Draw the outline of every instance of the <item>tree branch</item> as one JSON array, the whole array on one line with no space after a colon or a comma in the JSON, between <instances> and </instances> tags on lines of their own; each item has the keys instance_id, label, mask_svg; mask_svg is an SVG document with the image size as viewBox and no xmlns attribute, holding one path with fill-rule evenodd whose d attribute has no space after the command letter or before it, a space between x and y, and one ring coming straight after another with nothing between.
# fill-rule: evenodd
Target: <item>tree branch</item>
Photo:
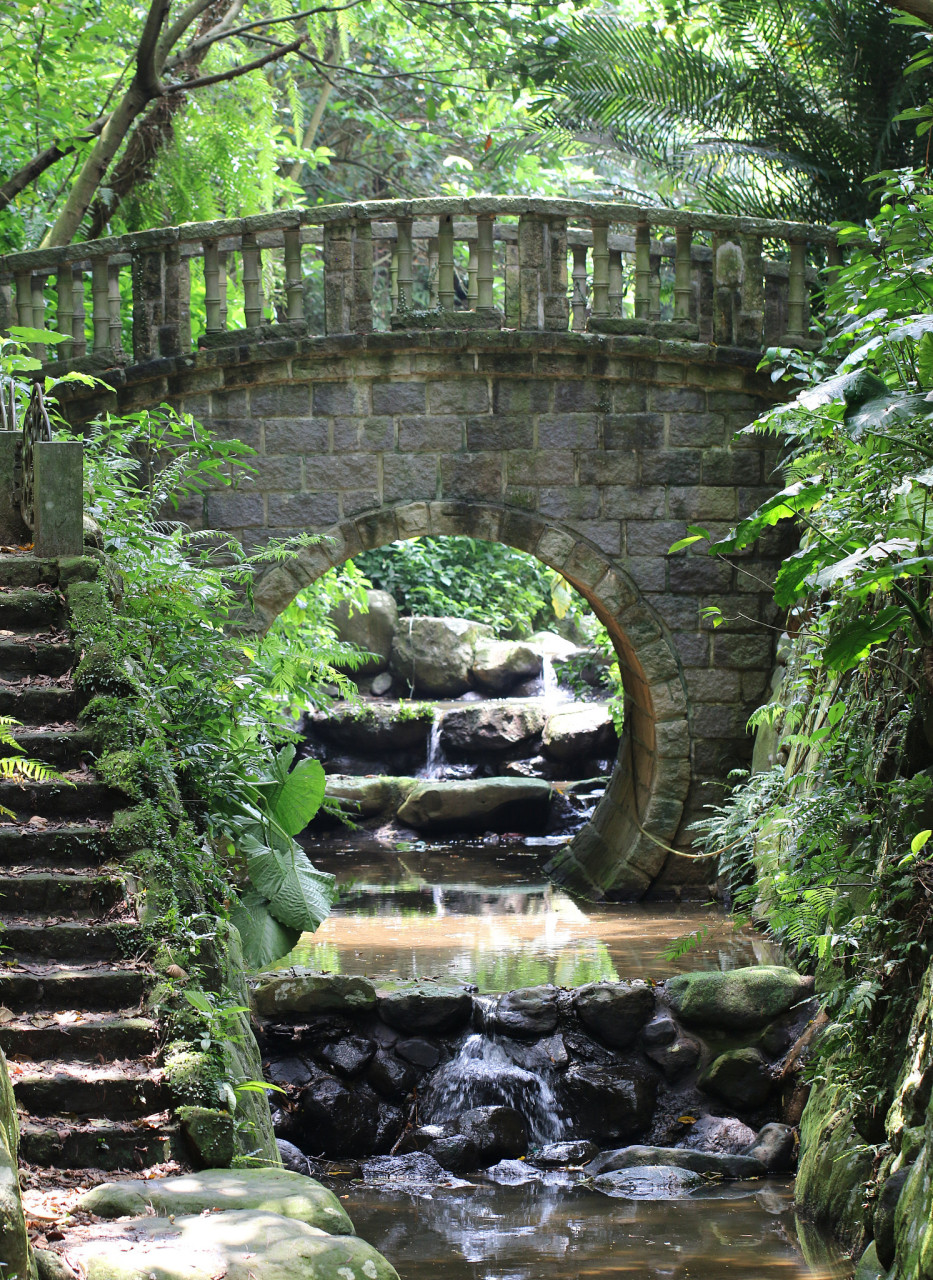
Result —
<instances>
[{"instance_id":1,"label":"tree branch","mask_svg":"<svg viewBox=\"0 0 933 1280\"><path fill-rule=\"evenodd\" d=\"M933 0L887 0L890 6L919 18L929 25L933 26Z\"/></svg>"},{"instance_id":2,"label":"tree branch","mask_svg":"<svg viewBox=\"0 0 933 1280\"><path fill-rule=\"evenodd\" d=\"M156 58L160 35L167 16L171 0L152 0L140 40L137 48L135 80L140 90L149 99L160 96L162 91Z\"/></svg>"},{"instance_id":3,"label":"tree branch","mask_svg":"<svg viewBox=\"0 0 933 1280\"><path fill-rule=\"evenodd\" d=\"M18 194L29 186L60 159L74 152L79 142L62 145L55 143L33 157L0 185L0 210L6 208ZM100 134L110 116L102 116L86 129L79 141L88 141Z\"/></svg>"},{"instance_id":4,"label":"tree branch","mask_svg":"<svg viewBox=\"0 0 933 1280\"><path fill-rule=\"evenodd\" d=\"M159 40L156 52L157 61L160 71L165 69L165 64L168 54L184 33L215 0L192 0L189 4L184 8L174 22L166 27ZM238 7L242 9L242 2Z\"/></svg>"},{"instance_id":5,"label":"tree branch","mask_svg":"<svg viewBox=\"0 0 933 1280\"><path fill-rule=\"evenodd\" d=\"M226 82L260 68L289 54L298 51L308 40L309 36L304 36L285 45L278 45L269 53L248 63L231 68L225 71L165 86L164 94L184 92L216 83Z\"/></svg>"}]
</instances>

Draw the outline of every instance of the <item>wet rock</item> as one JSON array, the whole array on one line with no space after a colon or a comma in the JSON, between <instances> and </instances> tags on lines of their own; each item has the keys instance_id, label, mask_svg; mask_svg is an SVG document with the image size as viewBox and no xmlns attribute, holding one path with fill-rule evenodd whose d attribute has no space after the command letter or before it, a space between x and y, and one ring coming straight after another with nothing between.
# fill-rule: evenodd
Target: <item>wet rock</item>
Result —
<instances>
[{"instance_id":1,"label":"wet rock","mask_svg":"<svg viewBox=\"0 0 933 1280\"><path fill-rule=\"evenodd\" d=\"M736 1118L707 1115L699 1118L691 1128L689 1133L680 1145L686 1149L721 1154L748 1154L750 1148L757 1138L752 1128Z\"/></svg>"},{"instance_id":2,"label":"wet rock","mask_svg":"<svg viewBox=\"0 0 933 1280\"><path fill-rule=\"evenodd\" d=\"M394 678L420 696L439 697L457 697L469 688L475 645L482 638L493 639L493 632L490 627L467 620L451 618L406 617L399 620L394 636L390 658L390 670Z\"/></svg>"},{"instance_id":3,"label":"wet rock","mask_svg":"<svg viewBox=\"0 0 933 1280\"><path fill-rule=\"evenodd\" d=\"M545 754L555 760L569 761L610 751L614 747L616 735L612 719L606 707L599 704L576 704L555 711L549 716L543 730L542 741Z\"/></svg>"},{"instance_id":4,"label":"wet rock","mask_svg":"<svg viewBox=\"0 0 933 1280\"><path fill-rule=\"evenodd\" d=\"M501 752L531 740L542 731L545 720L545 714L539 702L504 701L500 702L470 704L444 712L439 721L440 744L446 752L456 753Z\"/></svg>"},{"instance_id":5,"label":"wet rock","mask_svg":"<svg viewBox=\"0 0 933 1280\"><path fill-rule=\"evenodd\" d=\"M642 1039L646 1048L658 1048L669 1045L677 1038L678 1030L676 1022L667 1014L663 1014L651 1020L642 1030Z\"/></svg>"},{"instance_id":6,"label":"wet rock","mask_svg":"<svg viewBox=\"0 0 933 1280\"><path fill-rule=\"evenodd\" d=\"M372 1152L380 1154L391 1151L400 1135L405 1121L405 1116L399 1108L381 1099L378 1106L376 1137Z\"/></svg>"},{"instance_id":7,"label":"wet rock","mask_svg":"<svg viewBox=\"0 0 933 1280\"><path fill-rule=\"evenodd\" d=\"M728 1050L715 1059L700 1076L698 1084L701 1089L721 1099L739 1110L752 1110L764 1104L770 1094L773 1082L768 1064L756 1048Z\"/></svg>"},{"instance_id":8,"label":"wet rock","mask_svg":"<svg viewBox=\"0 0 933 1280\"><path fill-rule=\"evenodd\" d=\"M393 686L394 681L390 673L386 671L375 676L370 685L370 691L373 696L378 697L384 696L390 692Z\"/></svg>"},{"instance_id":9,"label":"wet rock","mask_svg":"<svg viewBox=\"0 0 933 1280\"><path fill-rule=\"evenodd\" d=\"M657 1080L642 1074L634 1068L581 1065L574 1063L559 1082L564 1114L572 1117L575 1136L604 1144L625 1142L645 1132L651 1123Z\"/></svg>"},{"instance_id":10,"label":"wet rock","mask_svg":"<svg viewBox=\"0 0 933 1280\"><path fill-rule=\"evenodd\" d=\"M413 1152L403 1155L377 1157L362 1163L362 1175L368 1183L414 1189L436 1185L442 1182L445 1186L464 1187L471 1185L454 1178L431 1156L422 1152Z\"/></svg>"},{"instance_id":11,"label":"wet rock","mask_svg":"<svg viewBox=\"0 0 933 1280\"><path fill-rule=\"evenodd\" d=\"M527 1069L539 1073L552 1067L562 1071L568 1064L569 1057L563 1037L559 1035L552 1035L537 1041L527 1047L525 1053L520 1056L521 1064Z\"/></svg>"},{"instance_id":12,"label":"wet rock","mask_svg":"<svg viewBox=\"0 0 933 1280\"><path fill-rule=\"evenodd\" d=\"M489 1014L490 1025L496 1030L508 1036L535 1038L546 1036L554 1031L558 1022L557 991L552 985L509 991L500 997Z\"/></svg>"},{"instance_id":13,"label":"wet rock","mask_svg":"<svg viewBox=\"0 0 933 1280\"><path fill-rule=\"evenodd\" d=\"M464 1135L456 1133L435 1138L424 1148L443 1168L455 1173L469 1172L482 1166L479 1151L475 1144Z\"/></svg>"},{"instance_id":14,"label":"wet rock","mask_svg":"<svg viewBox=\"0 0 933 1280\"><path fill-rule=\"evenodd\" d=\"M613 1048L625 1048L633 1043L653 1012L655 1000L653 989L645 982L618 983L598 982L584 985L575 990L573 1000L577 1014L584 1026L604 1043Z\"/></svg>"},{"instance_id":15,"label":"wet rock","mask_svg":"<svg viewBox=\"0 0 933 1280\"><path fill-rule=\"evenodd\" d=\"M304 731L314 737L356 755L375 757L424 747L433 722L433 708L428 704L388 703L337 703L324 710L306 714L303 720Z\"/></svg>"},{"instance_id":16,"label":"wet rock","mask_svg":"<svg viewBox=\"0 0 933 1280\"><path fill-rule=\"evenodd\" d=\"M354 1236L331 1236L301 1221L265 1211L237 1210L194 1216L176 1216L172 1222L158 1217L138 1218L130 1222L110 1225L105 1239L69 1241L69 1257L87 1280L149 1280L154 1273L163 1280L208 1280L218 1276L239 1277L253 1276L255 1280L343 1280L347 1275L368 1277L372 1280L399 1280L396 1271L377 1251Z\"/></svg>"},{"instance_id":17,"label":"wet rock","mask_svg":"<svg viewBox=\"0 0 933 1280\"><path fill-rule=\"evenodd\" d=\"M645 1055L661 1069L667 1081L675 1081L697 1066L702 1053L701 1041L680 1032L672 1042L657 1046L645 1046Z\"/></svg>"},{"instance_id":18,"label":"wet rock","mask_svg":"<svg viewBox=\"0 0 933 1280\"><path fill-rule=\"evenodd\" d=\"M368 611L363 613L346 601L339 602L330 613L340 642L353 644L373 655L352 669L346 669L349 675L371 675L385 670L388 665L398 617L398 607L392 595L382 590L370 590L366 592Z\"/></svg>"},{"instance_id":19,"label":"wet rock","mask_svg":"<svg viewBox=\"0 0 933 1280\"><path fill-rule=\"evenodd\" d=\"M769 1173L782 1173L791 1170L796 1162L797 1139L794 1128L788 1125L775 1122L771 1122L764 1126L743 1153L761 1161Z\"/></svg>"},{"instance_id":20,"label":"wet rock","mask_svg":"<svg viewBox=\"0 0 933 1280\"><path fill-rule=\"evenodd\" d=\"M888 1270L893 1266L895 1258L895 1212L904 1186L911 1171L911 1167L904 1167L889 1176L885 1181L878 1196L873 1217L873 1227L877 1258L881 1270Z\"/></svg>"},{"instance_id":21,"label":"wet rock","mask_svg":"<svg viewBox=\"0 0 933 1280\"><path fill-rule=\"evenodd\" d=\"M483 690L494 693L508 693L520 682L538 676L542 669L542 654L525 642L501 641L481 636L475 644L472 677L477 686Z\"/></svg>"},{"instance_id":22,"label":"wet rock","mask_svg":"<svg viewBox=\"0 0 933 1280\"><path fill-rule=\"evenodd\" d=\"M598 1151L596 1143L585 1141L571 1141L548 1144L529 1159L535 1165L544 1169L583 1165L594 1159Z\"/></svg>"},{"instance_id":23,"label":"wet rock","mask_svg":"<svg viewBox=\"0 0 933 1280\"><path fill-rule=\"evenodd\" d=\"M265 1072L266 1078L272 1083L280 1087L291 1086L303 1087L317 1074L315 1068L308 1060L293 1056L272 1060L267 1064Z\"/></svg>"},{"instance_id":24,"label":"wet rock","mask_svg":"<svg viewBox=\"0 0 933 1280\"><path fill-rule=\"evenodd\" d=\"M807 998L813 988L813 980L783 966L754 966L723 972L698 972L680 975L666 981L666 990L673 1010L677 1017L690 1024L710 1027L719 1030L742 1030L763 1025L786 1011L793 1005Z\"/></svg>"},{"instance_id":25,"label":"wet rock","mask_svg":"<svg viewBox=\"0 0 933 1280\"><path fill-rule=\"evenodd\" d=\"M409 1033L420 1032L444 1034L457 1030L465 1024L472 1014L472 997L461 989L423 984L379 993L378 1012L383 1021L398 1031Z\"/></svg>"},{"instance_id":26,"label":"wet rock","mask_svg":"<svg viewBox=\"0 0 933 1280\"><path fill-rule=\"evenodd\" d=\"M551 787L542 779L498 778L457 781L426 781L416 786L399 810L398 816L400 821L419 830L440 831L461 828L488 830L537 830L546 825L551 796Z\"/></svg>"},{"instance_id":27,"label":"wet rock","mask_svg":"<svg viewBox=\"0 0 933 1280\"><path fill-rule=\"evenodd\" d=\"M169 1179L129 1180L101 1184L79 1197L79 1205L84 1211L107 1219L142 1216L152 1212L159 1216L211 1213L222 1208L270 1213L293 1219L334 1234L353 1235L353 1226L335 1195L315 1181L299 1173L276 1169L229 1169L191 1173Z\"/></svg>"},{"instance_id":28,"label":"wet rock","mask_svg":"<svg viewBox=\"0 0 933 1280\"><path fill-rule=\"evenodd\" d=\"M308 1176L309 1172L310 1160L295 1144L284 1139L278 1138L276 1144L283 1167L288 1171Z\"/></svg>"},{"instance_id":29,"label":"wet rock","mask_svg":"<svg viewBox=\"0 0 933 1280\"><path fill-rule=\"evenodd\" d=\"M376 1046L372 1041L356 1037L346 1037L340 1040L325 1046L321 1052L321 1056L327 1064L335 1069L340 1075L351 1078L361 1074L375 1054Z\"/></svg>"},{"instance_id":30,"label":"wet rock","mask_svg":"<svg viewBox=\"0 0 933 1280\"><path fill-rule=\"evenodd\" d=\"M377 1150L380 1129L379 1100L373 1091L363 1084L347 1088L335 1078L323 1074L309 1085L301 1096L297 1115L294 1119L292 1133L302 1147L330 1158L368 1155Z\"/></svg>"},{"instance_id":31,"label":"wet rock","mask_svg":"<svg viewBox=\"0 0 933 1280\"><path fill-rule=\"evenodd\" d=\"M566 659L580 652L577 645L563 636L551 631L540 631L533 634L526 643L537 652L555 659Z\"/></svg>"},{"instance_id":32,"label":"wet rock","mask_svg":"<svg viewBox=\"0 0 933 1280\"><path fill-rule=\"evenodd\" d=\"M417 784L417 779L410 777L378 776L356 777L332 774L327 777L325 793L328 798L340 801L343 808L351 817L367 818L382 814L394 815L407 796Z\"/></svg>"},{"instance_id":33,"label":"wet rock","mask_svg":"<svg viewBox=\"0 0 933 1280\"><path fill-rule=\"evenodd\" d=\"M853 1274L852 1280L884 1280L884 1271L888 1269L881 1264L876 1241L871 1241L860 1258Z\"/></svg>"},{"instance_id":34,"label":"wet rock","mask_svg":"<svg viewBox=\"0 0 933 1280\"><path fill-rule=\"evenodd\" d=\"M668 1166L690 1171L702 1175L714 1175L728 1179L743 1179L763 1176L766 1170L760 1161L746 1155L735 1155L642 1145L636 1145L601 1153L586 1168L587 1175L593 1176L630 1168Z\"/></svg>"},{"instance_id":35,"label":"wet rock","mask_svg":"<svg viewBox=\"0 0 933 1280\"><path fill-rule=\"evenodd\" d=\"M514 1108L503 1106L476 1107L462 1113L456 1122L458 1132L476 1147L481 1167L485 1167L502 1159L515 1158L524 1155L527 1149L527 1128L523 1116Z\"/></svg>"},{"instance_id":36,"label":"wet rock","mask_svg":"<svg viewBox=\"0 0 933 1280\"><path fill-rule=\"evenodd\" d=\"M487 1168L485 1172L485 1178L497 1184L510 1186L521 1185L537 1181L542 1177L538 1169L521 1160L515 1159L507 1159Z\"/></svg>"},{"instance_id":37,"label":"wet rock","mask_svg":"<svg viewBox=\"0 0 933 1280\"><path fill-rule=\"evenodd\" d=\"M420 1073L414 1066L399 1059L391 1052L378 1051L367 1070L367 1082L383 1097L393 1101L400 1101L408 1095L420 1077Z\"/></svg>"},{"instance_id":38,"label":"wet rock","mask_svg":"<svg viewBox=\"0 0 933 1280\"><path fill-rule=\"evenodd\" d=\"M400 1039L395 1046L396 1052L409 1063L424 1070L433 1070L438 1064L440 1060L440 1051L437 1046L426 1040L417 1038Z\"/></svg>"},{"instance_id":39,"label":"wet rock","mask_svg":"<svg viewBox=\"0 0 933 1280\"><path fill-rule=\"evenodd\" d=\"M318 1014L335 1012L361 1013L376 1006L376 993L373 984L364 978L314 972L308 969L293 968L284 971L259 975L251 991L252 1008L259 1014L300 1013Z\"/></svg>"},{"instance_id":40,"label":"wet rock","mask_svg":"<svg viewBox=\"0 0 933 1280\"><path fill-rule=\"evenodd\" d=\"M684 1169L667 1166L645 1166L638 1168L606 1173L594 1178L593 1186L604 1194L616 1198L635 1200L670 1200L680 1198L704 1186L703 1176Z\"/></svg>"}]
</instances>

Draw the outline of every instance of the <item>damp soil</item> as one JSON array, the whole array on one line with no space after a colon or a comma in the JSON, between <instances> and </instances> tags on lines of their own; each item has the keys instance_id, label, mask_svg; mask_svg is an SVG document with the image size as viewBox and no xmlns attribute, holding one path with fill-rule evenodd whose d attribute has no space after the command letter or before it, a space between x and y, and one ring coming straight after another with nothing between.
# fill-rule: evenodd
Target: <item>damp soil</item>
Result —
<instances>
[{"instance_id":1,"label":"damp soil","mask_svg":"<svg viewBox=\"0 0 933 1280\"><path fill-rule=\"evenodd\" d=\"M279 966L304 965L315 969L396 981L431 978L473 985L483 993L548 983L571 987L595 980L662 979L679 972L781 961L777 948L748 926L737 927L718 907L701 903L595 904L579 901L548 882L543 869L552 851L548 839L503 838L443 843L385 841L358 832L354 838L314 842L308 850L318 868L336 874L341 895L330 917L314 935L306 934Z\"/></svg>"}]
</instances>

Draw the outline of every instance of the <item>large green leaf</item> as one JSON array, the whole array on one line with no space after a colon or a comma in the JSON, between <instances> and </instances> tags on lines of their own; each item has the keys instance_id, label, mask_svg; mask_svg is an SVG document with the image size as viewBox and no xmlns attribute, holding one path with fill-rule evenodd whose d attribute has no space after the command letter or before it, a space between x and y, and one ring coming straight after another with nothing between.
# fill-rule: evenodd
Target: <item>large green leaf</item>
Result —
<instances>
[{"instance_id":1,"label":"large green leaf","mask_svg":"<svg viewBox=\"0 0 933 1280\"><path fill-rule=\"evenodd\" d=\"M288 775L278 794L272 812L274 819L289 836L296 836L305 828L317 812L324 798L326 781L324 769L317 759L308 759L299 763Z\"/></svg>"},{"instance_id":2,"label":"large green leaf","mask_svg":"<svg viewBox=\"0 0 933 1280\"><path fill-rule=\"evenodd\" d=\"M906 608L899 606L888 606L872 616L858 618L844 626L826 646L823 653L824 666L830 671L843 672L852 669L870 652L871 648L888 640L900 626L910 622L911 616Z\"/></svg>"},{"instance_id":3,"label":"large green leaf","mask_svg":"<svg viewBox=\"0 0 933 1280\"><path fill-rule=\"evenodd\" d=\"M731 536L712 544L711 550L721 553L731 553L752 544L764 530L784 520L810 510L824 498L827 492L827 485L812 478L794 483L764 503L753 513L739 524Z\"/></svg>"},{"instance_id":4,"label":"large green leaf","mask_svg":"<svg viewBox=\"0 0 933 1280\"><path fill-rule=\"evenodd\" d=\"M240 900L231 913L231 920L240 933L246 965L252 970L260 969L280 959L291 951L300 937L301 930L285 926L273 917L269 909L269 903L262 895L248 890L240 896Z\"/></svg>"},{"instance_id":5,"label":"large green leaf","mask_svg":"<svg viewBox=\"0 0 933 1280\"><path fill-rule=\"evenodd\" d=\"M336 892L335 876L316 870L301 850L296 848L294 857L285 868L285 875L278 891L270 902L270 910L281 923L303 931L314 931L329 914ZM275 854L280 863L287 862L281 855Z\"/></svg>"},{"instance_id":6,"label":"large green leaf","mask_svg":"<svg viewBox=\"0 0 933 1280\"><path fill-rule=\"evenodd\" d=\"M865 402L853 412L847 412L844 420L851 436L855 440L866 434L882 434L893 428L897 428L921 415L929 415L933 410L933 406L923 394L907 394L903 392L890 392Z\"/></svg>"}]
</instances>

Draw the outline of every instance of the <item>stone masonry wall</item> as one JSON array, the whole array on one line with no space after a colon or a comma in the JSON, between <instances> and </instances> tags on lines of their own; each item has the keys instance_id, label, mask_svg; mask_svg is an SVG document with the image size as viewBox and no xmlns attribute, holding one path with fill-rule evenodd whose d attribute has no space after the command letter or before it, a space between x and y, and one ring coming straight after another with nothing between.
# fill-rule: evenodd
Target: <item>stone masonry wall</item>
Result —
<instances>
[{"instance_id":1,"label":"stone masonry wall","mask_svg":"<svg viewBox=\"0 0 933 1280\"><path fill-rule=\"evenodd\" d=\"M556 873L585 893L640 897L648 889L670 892L711 878L707 865L669 856L663 845L690 846L686 829L730 770L748 761L747 716L763 698L772 665L770 592L782 549L773 538L733 564L698 554L666 555L689 523L721 531L773 492L774 443L736 433L776 400L774 384L755 372L758 353L683 341L570 333L429 331L322 338L228 335L231 345L107 372L113 395L68 387L66 409L77 424L104 408L128 411L167 402L256 450L255 476L235 489L211 492L181 514L196 526L232 531L250 547L310 529L333 540L263 574L255 589L260 621L268 623L293 595L329 568L364 549L423 534L462 534L509 543L560 570L585 596L616 642L630 705L614 781L592 822L557 860ZM716 631L703 622L701 609L717 603L731 621Z\"/></svg>"}]
</instances>

